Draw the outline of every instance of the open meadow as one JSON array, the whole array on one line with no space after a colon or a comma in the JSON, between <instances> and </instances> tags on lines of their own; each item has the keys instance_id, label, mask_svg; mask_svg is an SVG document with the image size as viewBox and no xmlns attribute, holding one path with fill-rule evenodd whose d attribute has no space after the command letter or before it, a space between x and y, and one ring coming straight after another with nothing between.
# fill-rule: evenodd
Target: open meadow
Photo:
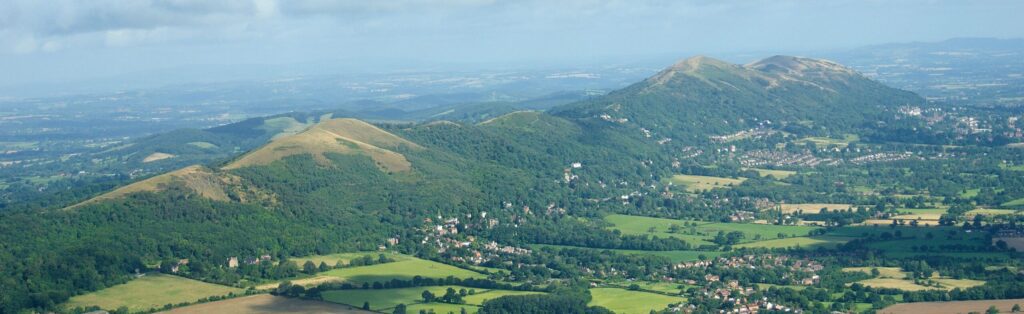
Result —
<instances>
[{"instance_id":1,"label":"open meadow","mask_svg":"<svg viewBox=\"0 0 1024 314\"><path fill-rule=\"evenodd\" d=\"M123 284L86 294L73 297L65 304L66 308L98 306L104 309L113 310L123 306L132 311L144 311L154 308L160 308L167 304L176 304L186 302L195 302L202 298L228 295L229 293L240 294L244 292L242 289L203 282L176 276L160 274L148 274Z\"/></svg>"},{"instance_id":2,"label":"open meadow","mask_svg":"<svg viewBox=\"0 0 1024 314\"><path fill-rule=\"evenodd\" d=\"M693 193L716 188L729 188L743 183L747 178L728 178L708 176L690 175L673 175L668 181L676 185L680 185L684 186L686 191Z\"/></svg>"},{"instance_id":3,"label":"open meadow","mask_svg":"<svg viewBox=\"0 0 1024 314\"><path fill-rule=\"evenodd\" d=\"M743 232L744 236L740 243L763 241L778 239L781 233L785 238L802 237L807 236L809 232L821 228L810 226L790 226L759 224L709 222L703 221L692 221L616 214L605 217L605 221L615 225L611 228L619 230L625 234L641 235L646 234L661 237L674 237L688 242L696 246L710 244L719 231L727 233L735 231ZM680 227L678 232L670 232L670 229L674 224ZM698 226L692 226L695 222Z\"/></svg>"},{"instance_id":4,"label":"open meadow","mask_svg":"<svg viewBox=\"0 0 1024 314\"><path fill-rule=\"evenodd\" d=\"M664 309L668 304L681 302L687 300L681 297L638 291L633 291L616 288L593 288L589 290L593 298L588 305L595 306L601 306L621 314L646 314L653 310L657 310Z\"/></svg>"}]
</instances>

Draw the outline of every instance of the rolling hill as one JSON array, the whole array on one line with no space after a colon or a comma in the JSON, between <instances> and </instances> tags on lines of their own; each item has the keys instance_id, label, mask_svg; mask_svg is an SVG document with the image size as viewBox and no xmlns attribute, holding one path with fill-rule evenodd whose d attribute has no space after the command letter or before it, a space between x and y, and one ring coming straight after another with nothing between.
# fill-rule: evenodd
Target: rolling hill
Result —
<instances>
[{"instance_id":1,"label":"rolling hill","mask_svg":"<svg viewBox=\"0 0 1024 314\"><path fill-rule=\"evenodd\" d=\"M684 142L705 142L709 136L754 127L766 121L795 132L835 132L852 130L870 121L877 108L921 101L916 95L883 86L832 62L792 57L774 57L747 65L735 65L701 56L682 61L645 80L610 94L545 111L517 111L475 123L458 122L374 124L344 117L344 113L296 113L249 120L206 130L194 130L171 136L157 136L125 148L140 160L157 152L177 156L148 163L202 163L142 180L79 203L73 210L5 213L0 222L0 266L1 313L4 309L41 308L66 300L71 294L95 290L124 280L136 269L160 260L188 258L199 265L221 265L230 256L292 256L373 250L390 238L402 238L399 249L413 253L421 249L417 243L427 218L459 217L468 221L485 217L517 225L479 235L510 240L551 236L538 233L550 229L578 230L579 236L599 240L620 236L571 216L595 215L595 200L616 198L637 188L617 182L653 182L670 174L669 157L655 140L666 136ZM190 157L189 151L211 151L206 155ZM529 222L531 228L521 231L518 222Z\"/></svg>"},{"instance_id":2,"label":"rolling hill","mask_svg":"<svg viewBox=\"0 0 1024 314\"><path fill-rule=\"evenodd\" d=\"M847 132L863 126L882 112L882 108L923 103L923 99L912 93L891 88L871 80L850 69L829 61L787 56L776 56L745 65L737 65L707 57L699 56L683 60L645 80L607 95L553 109L552 114L586 123L632 129L634 134L641 134L641 128L647 136L655 139L670 138L687 142L706 142L709 135L724 134L761 126L779 128L795 133L811 133L822 134Z\"/></svg>"}]
</instances>

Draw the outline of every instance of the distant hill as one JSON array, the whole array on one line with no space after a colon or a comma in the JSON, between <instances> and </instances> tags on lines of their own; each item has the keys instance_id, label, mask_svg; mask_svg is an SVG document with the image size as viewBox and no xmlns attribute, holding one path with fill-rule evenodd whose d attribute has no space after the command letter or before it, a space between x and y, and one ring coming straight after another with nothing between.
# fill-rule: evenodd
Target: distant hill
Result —
<instances>
[{"instance_id":1,"label":"distant hill","mask_svg":"<svg viewBox=\"0 0 1024 314\"><path fill-rule=\"evenodd\" d=\"M760 126L769 126L794 132L839 133L856 128L871 120L886 107L923 103L923 99L912 93L892 88L871 80L848 68L830 61L788 56L776 56L745 65L732 64L708 57L699 56L683 60L640 82L604 96L552 109L554 115L592 123L632 128L634 133L653 138L670 138L689 142L706 141L709 135L730 133Z\"/></svg>"}]
</instances>

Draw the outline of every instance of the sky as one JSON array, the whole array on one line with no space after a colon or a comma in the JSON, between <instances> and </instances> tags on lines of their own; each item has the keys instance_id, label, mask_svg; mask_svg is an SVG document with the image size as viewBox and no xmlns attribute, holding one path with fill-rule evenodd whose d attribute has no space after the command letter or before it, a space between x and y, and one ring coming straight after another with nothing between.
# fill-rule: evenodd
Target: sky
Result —
<instances>
[{"instance_id":1,"label":"sky","mask_svg":"<svg viewBox=\"0 0 1024 314\"><path fill-rule=\"evenodd\" d=\"M575 65L622 62L658 56L711 55L744 52L784 53L791 51L830 50L893 42L936 41L958 37L1024 38L1024 0L943 1L935 0L711 0L677 1L614 0L243 0L0 0L0 87L75 83L147 77L186 81L231 75L301 74L305 71L379 71Z\"/></svg>"}]
</instances>

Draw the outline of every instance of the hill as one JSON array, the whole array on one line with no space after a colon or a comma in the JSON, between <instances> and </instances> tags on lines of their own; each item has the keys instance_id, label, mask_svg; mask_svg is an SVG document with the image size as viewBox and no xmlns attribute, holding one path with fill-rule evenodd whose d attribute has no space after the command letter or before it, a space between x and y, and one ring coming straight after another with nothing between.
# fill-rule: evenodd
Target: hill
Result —
<instances>
[{"instance_id":1,"label":"hill","mask_svg":"<svg viewBox=\"0 0 1024 314\"><path fill-rule=\"evenodd\" d=\"M659 248L674 250L690 249L687 243L674 238L652 240L642 236L628 238L594 221L621 205L642 209L660 206L699 210L705 208L672 200L642 201L644 195L661 196L661 180L679 172L670 165L673 157L656 140L667 137L683 142L706 142L709 136L764 125L796 132L835 132L856 129L878 113L874 108L921 100L912 94L888 88L828 61L778 56L747 65L735 65L705 57L686 59L646 80L610 94L544 112L516 111L475 123L456 122L374 124L340 117L343 113L296 113L250 120L206 130L191 131L131 146L140 160L157 152L177 156L147 163L153 165L203 159L200 164L133 183L76 205L75 210L5 213L0 222L0 240L5 249L0 255L0 290L8 292L0 302L0 310L50 307L76 294L123 282L134 270L166 261L191 260L189 277L232 284L282 278L276 272L225 266L227 259L269 255L279 261L288 257L377 250L382 245L401 252L442 259L433 244L450 245L432 237L442 221L456 219L464 229L440 229L479 238L478 243L582 245L613 249ZM204 157L190 157L186 150L218 151Z\"/></svg>"},{"instance_id":2,"label":"hill","mask_svg":"<svg viewBox=\"0 0 1024 314\"><path fill-rule=\"evenodd\" d=\"M827 134L848 132L864 126L887 107L923 103L923 99L911 93L888 87L867 78L850 69L829 61L787 56L775 56L745 65L737 65L707 57L697 56L681 61L643 81L601 97L552 109L554 115L593 124L632 129L635 134L654 139L670 138L687 142L706 142L709 135L726 134L757 127L771 127L795 133Z\"/></svg>"},{"instance_id":3,"label":"hill","mask_svg":"<svg viewBox=\"0 0 1024 314\"><path fill-rule=\"evenodd\" d=\"M300 154L312 154L319 164L330 164L324 154L328 153L349 154L361 154L369 156L385 171L401 172L410 170L412 164L401 154L388 149L407 147L413 149L423 149L418 145L396 136L365 122L353 119L333 119L322 121L297 134L284 136L274 140L262 147L244 155L237 160L225 166L227 170L256 165L265 165L285 157Z\"/></svg>"}]
</instances>

